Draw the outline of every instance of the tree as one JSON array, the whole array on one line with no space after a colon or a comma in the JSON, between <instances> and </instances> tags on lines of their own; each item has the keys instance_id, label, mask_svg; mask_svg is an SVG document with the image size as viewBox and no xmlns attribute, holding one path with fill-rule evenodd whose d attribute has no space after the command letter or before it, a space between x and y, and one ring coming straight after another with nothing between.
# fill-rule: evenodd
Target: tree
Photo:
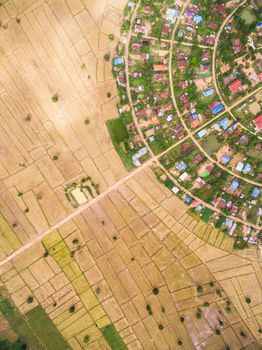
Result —
<instances>
[{"instance_id":1,"label":"tree","mask_svg":"<svg viewBox=\"0 0 262 350\"><path fill-rule=\"evenodd\" d=\"M108 53L104 55L104 60L107 62L111 61L110 60L110 53L109 55Z\"/></svg>"},{"instance_id":2,"label":"tree","mask_svg":"<svg viewBox=\"0 0 262 350\"><path fill-rule=\"evenodd\" d=\"M155 295L159 294L159 289L156 287L155 287L152 289L152 293Z\"/></svg>"},{"instance_id":3,"label":"tree","mask_svg":"<svg viewBox=\"0 0 262 350\"><path fill-rule=\"evenodd\" d=\"M59 96L57 93L55 94L51 97L51 101L54 103L56 103L58 101L59 97Z\"/></svg>"},{"instance_id":4,"label":"tree","mask_svg":"<svg viewBox=\"0 0 262 350\"><path fill-rule=\"evenodd\" d=\"M203 287L200 285L198 285L197 288L197 292L199 293L203 293Z\"/></svg>"}]
</instances>

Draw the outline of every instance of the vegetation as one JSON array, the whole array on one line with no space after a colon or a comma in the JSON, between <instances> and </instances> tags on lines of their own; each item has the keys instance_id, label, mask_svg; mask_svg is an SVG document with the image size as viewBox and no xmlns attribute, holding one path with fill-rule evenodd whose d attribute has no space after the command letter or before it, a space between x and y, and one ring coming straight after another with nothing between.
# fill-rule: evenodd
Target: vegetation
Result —
<instances>
[{"instance_id":1,"label":"vegetation","mask_svg":"<svg viewBox=\"0 0 262 350\"><path fill-rule=\"evenodd\" d=\"M113 350L127 350L127 348L114 326L115 325L111 324L102 329L101 331L105 339L111 348Z\"/></svg>"}]
</instances>

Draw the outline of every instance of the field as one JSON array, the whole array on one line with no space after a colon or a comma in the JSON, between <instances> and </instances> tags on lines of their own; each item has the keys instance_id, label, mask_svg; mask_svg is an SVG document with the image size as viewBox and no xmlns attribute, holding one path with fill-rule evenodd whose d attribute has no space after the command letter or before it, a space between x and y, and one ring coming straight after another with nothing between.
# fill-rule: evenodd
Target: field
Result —
<instances>
[{"instance_id":1,"label":"field","mask_svg":"<svg viewBox=\"0 0 262 350\"><path fill-rule=\"evenodd\" d=\"M116 105L117 97L115 82L111 74L111 61L106 62L103 57L107 52L112 58L116 42L108 39L109 34L118 35L125 1L121 0L105 2L101 0L95 2L76 0L62 1L10 0L1 7L1 22L3 26L0 38L1 53L0 120L0 135L2 148L0 154L0 211L13 227L19 242L12 241L15 247L28 241L61 219L73 209L65 196L64 189L73 182L89 176L103 191L127 174L125 169L113 146L105 121L118 117ZM0 241L0 256L9 255L13 248L5 242L3 247Z\"/></svg>"},{"instance_id":2,"label":"field","mask_svg":"<svg viewBox=\"0 0 262 350\"><path fill-rule=\"evenodd\" d=\"M187 207L155 178L151 170L147 169L126 181L121 186L45 237L42 242L22 253L0 269L1 278L7 291L21 312L38 320L33 326L41 338L43 333L38 330L42 323L39 310L44 310L72 349L123 349L122 341L128 349L151 349L176 348L181 341L186 349L205 349L222 348L236 343L238 347L260 346L261 336L258 330L262 326L261 311L262 300L260 283L261 267L253 258L260 259L260 253L253 249L237 253L233 251L234 240L201 220L192 218L187 212ZM27 301L30 295L34 298L32 304ZM248 304L244 301L247 296L252 301ZM245 332L245 337L240 336L240 332ZM251 291L249 285L255 286ZM220 335L215 334L218 328Z\"/></svg>"}]
</instances>

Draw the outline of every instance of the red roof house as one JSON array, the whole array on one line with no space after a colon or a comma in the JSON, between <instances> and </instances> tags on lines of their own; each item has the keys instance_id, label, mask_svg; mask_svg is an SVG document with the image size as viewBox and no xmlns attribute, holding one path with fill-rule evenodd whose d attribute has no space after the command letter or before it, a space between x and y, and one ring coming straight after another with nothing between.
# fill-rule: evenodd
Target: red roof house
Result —
<instances>
[{"instance_id":1,"label":"red roof house","mask_svg":"<svg viewBox=\"0 0 262 350\"><path fill-rule=\"evenodd\" d=\"M253 119L253 121L255 124L257 128L262 129L262 114L260 115L259 115Z\"/></svg>"},{"instance_id":2,"label":"red roof house","mask_svg":"<svg viewBox=\"0 0 262 350\"><path fill-rule=\"evenodd\" d=\"M231 93L235 93L242 90L242 84L240 80L238 79L234 81L229 85L229 88L231 92Z\"/></svg>"}]
</instances>

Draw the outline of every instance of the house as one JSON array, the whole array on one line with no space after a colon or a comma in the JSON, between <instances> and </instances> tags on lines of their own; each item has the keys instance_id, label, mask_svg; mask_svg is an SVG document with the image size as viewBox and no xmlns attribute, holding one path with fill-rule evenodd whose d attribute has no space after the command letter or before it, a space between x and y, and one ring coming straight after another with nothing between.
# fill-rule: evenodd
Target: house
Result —
<instances>
[{"instance_id":1,"label":"house","mask_svg":"<svg viewBox=\"0 0 262 350\"><path fill-rule=\"evenodd\" d=\"M115 65L115 66L124 64L124 58L122 57L118 57L114 58L113 64Z\"/></svg>"},{"instance_id":2,"label":"house","mask_svg":"<svg viewBox=\"0 0 262 350\"><path fill-rule=\"evenodd\" d=\"M186 180L189 176L190 175L186 172L182 173L179 177L179 178L182 182L185 181L186 181Z\"/></svg>"},{"instance_id":3,"label":"house","mask_svg":"<svg viewBox=\"0 0 262 350\"><path fill-rule=\"evenodd\" d=\"M156 64L152 67L154 68L154 72L161 71L161 72L168 71L168 66L166 65L162 65L164 64L158 65Z\"/></svg>"},{"instance_id":4,"label":"house","mask_svg":"<svg viewBox=\"0 0 262 350\"><path fill-rule=\"evenodd\" d=\"M238 180L234 179L231 183L230 185L230 189L234 191L237 190L240 184Z\"/></svg>"},{"instance_id":5,"label":"house","mask_svg":"<svg viewBox=\"0 0 262 350\"><path fill-rule=\"evenodd\" d=\"M258 187L254 187L252 191L252 194L251 194L253 198L258 198L258 197L260 193L260 189Z\"/></svg>"},{"instance_id":6,"label":"house","mask_svg":"<svg viewBox=\"0 0 262 350\"><path fill-rule=\"evenodd\" d=\"M118 75L116 81L117 79L117 82L119 85L124 87L125 85L125 75L124 71L120 71Z\"/></svg>"},{"instance_id":7,"label":"house","mask_svg":"<svg viewBox=\"0 0 262 350\"><path fill-rule=\"evenodd\" d=\"M144 13L148 15L149 13L150 15L151 10L150 6L144 6L143 11Z\"/></svg>"},{"instance_id":8,"label":"house","mask_svg":"<svg viewBox=\"0 0 262 350\"><path fill-rule=\"evenodd\" d=\"M176 169L179 171L183 171L182 170L184 171L187 167L187 165L182 161L181 161L176 165Z\"/></svg>"},{"instance_id":9,"label":"house","mask_svg":"<svg viewBox=\"0 0 262 350\"><path fill-rule=\"evenodd\" d=\"M203 17L200 15L196 14L193 19L196 24L198 24L203 21Z\"/></svg>"},{"instance_id":10,"label":"house","mask_svg":"<svg viewBox=\"0 0 262 350\"><path fill-rule=\"evenodd\" d=\"M144 60L142 61L147 60L150 58L150 54L148 53L145 53L141 54L141 60Z\"/></svg>"},{"instance_id":11,"label":"house","mask_svg":"<svg viewBox=\"0 0 262 350\"><path fill-rule=\"evenodd\" d=\"M223 155L221 159L221 163L224 165L228 164L230 162L231 158L231 157L227 155Z\"/></svg>"},{"instance_id":12,"label":"house","mask_svg":"<svg viewBox=\"0 0 262 350\"><path fill-rule=\"evenodd\" d=\"M205 131L207 130L204 129L200 130L197 134L197 136L199 139L205 136L207 132Z\"/></svg>"},{"instance_id":13,"label":"house","mask_svg":"<svg viewBox=\"0 0 262 350\"><path fill-rule=\"evenodd\" d=\"M259 115L253 119L253 123L255 124L256 128L261 129L262 129L262 114L260 115Z\"/></svg>"},{"instance_id":14,"label":"house","mask_svg":"<svg viewBox=\"0 0 262 350\"><path fill-rule=\"evenodd\" d=\"M174 23L177 18L178 17L180 13L177 9L169 8L168 7L166 14L166 20L172 23Z\"/></svg>"},{"instance_id":15,"label":"house","mask_svg":"<svg viewBox=\"0 0 262 350\"><path fill-rule=\"evenodd\" d=\"M214 22L209 22L208 27L209 28L215 30L217 29L217 24Z\"/></svg>"},{"instance_id":16,"label":"house","mask_svg":"<svg viewBox=\"0 0 262 350\"><path fill-rule=\"evenodd\" d=\"M185 34L185 31L183 29L179 29L178 36L178 38L183 38Z\"/></svg>"},{"instance_id":17,"label":"house","mask_svg":"<svg viewBox=\"0 0 262 350\"><path fill-rule=\"evenodd\" d=\"M251 164L247 163L247 165L246 163L242 171L244 174L248 174L252 169Z\"/></svg>"},{"instance_id":18,"label":"house","mask_svg":"<svg viewBox=\"0 0 262 350\"><path fill-rule=\"evenodd\" d=\"M168 97L168 91L164 91L160 93L160 98L163 99L167 99Z\"/></svg>"},{"instance_id":19,"label":"house","mask_svg":"<svg viewBox=\"0 0 262 350\"><path fill-rule=\"evenodd\" d=\"M242 171L244 167L244 163L240 161L239 161L236 167L234 168L239 172L241 172Z\"/></svg>"},{"instance_id":20,"label":"house","mask_svg":"<svg viewBox=\"0 0 262 350\"><path fill-rule=\"evenodd\" d=\"M224 110L224 105L220 103L221 104L218 104L213 108L212 109L213 114L217 114L222 111Z\"/></svg>"},{"instance_id":21,"label":"house","mask_svg":"<svg viewBox=\"0 0 262 350\"><path fill-rule=\"evenodd\" d=\"M170 25L169 24L165 24L162 29L161 34L163 35L167 35L169 33L170 29Z\"/></svg>"},{"instance_id":22,"label":"house","mask_svg":"<svg viewBox=\"0 0 262 350\"><path fill-rule=\"evenodd\" d=\"M214 94L214 89L212 88L210 88L204 91L203 92L204 97L208 97Z\"/></svg>"},{"instance_id":23,"label":"house","mask_svg":"<svg viewBox=\"0 0 262 350\"><path fill-rule=\"evenodd\" d=\"M138 166L137 167L141 165L140 161L139 159L145 155L146 155L148 151L146 147L144 147L140 149L137 153L132 156L132 158L134 165Z\"/></svg>"},{"instance_id":24,"label":"house","mask_svg":"<svg viewBox=\"0 0 262 350\"><path fill-rule=\"evenodd\" d=\"M180 60L176 62L177 67L180 69L184 69L186 66L186 61L184 60Z\"/></svg>"},{"instance_id":25,"label":"house","mask_svg":"<svg viewBox=\"0 0 262 350\"><path fill-rule=\"evenodd\" d=\"M229 88L231 92L232 93L234 94L243 90L242 83L238 78L237 80L236 80L229 84Z\"/></svg>"},{"instance_id":26,"label":"house","mask_svg":"<svg viewBox=\"0 0 262 350\"><path fill-rule=\"evenodd\" d=\"M218 126L224 130L226 130L229 126L231 122L227 117L225 118L224 118L218 122Z\"/></svg>"}]
</instances>

